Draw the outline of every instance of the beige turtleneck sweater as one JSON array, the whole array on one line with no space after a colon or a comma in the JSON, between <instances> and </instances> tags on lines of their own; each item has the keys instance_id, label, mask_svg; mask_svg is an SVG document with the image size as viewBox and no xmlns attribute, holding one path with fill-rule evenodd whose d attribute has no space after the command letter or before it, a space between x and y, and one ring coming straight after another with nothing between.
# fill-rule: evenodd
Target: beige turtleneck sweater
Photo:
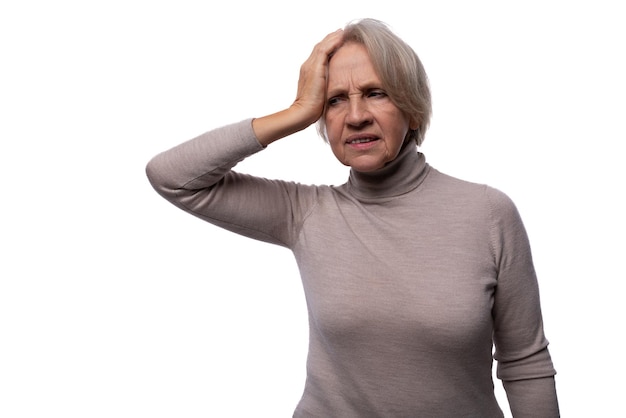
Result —
<instances>
[{"instance_id":1,"label":"beige turtleneck sweater","mask_svg":"<svg viewBox=\"0 0 626 418\"><path fill-rule=\"evenodd\" d=\"M148 177L156 190L169 201L195 216L239 234L290 248L298 264L308 306L310 335L306 385L294 417L466 417L487 418L503 416L494 396L492 377L492 349L495 344L499 378L503 380L514 417L558 417L553 367L543 331L538 289L527 236L515 206L506 195L490 187L457 180L430 167L413 143L404 146L397 158L381 170L368 174L351 171L349 182L340 186L307 186L291 182L264 179L231 171L237 162L263 149L254 136L250 119L211 131L154 157L147 166Z\"/></svg>"}]
</instances>

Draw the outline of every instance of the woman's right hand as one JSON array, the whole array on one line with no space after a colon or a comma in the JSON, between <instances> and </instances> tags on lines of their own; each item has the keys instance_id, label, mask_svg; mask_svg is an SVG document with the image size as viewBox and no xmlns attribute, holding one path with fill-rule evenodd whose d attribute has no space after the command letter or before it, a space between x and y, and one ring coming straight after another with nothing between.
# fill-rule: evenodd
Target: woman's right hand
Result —
<instances>
[{"instance_id":1,"label":"woman's right hand","mask_svg":"<svg viewBox=\"0 0 626 418\"><path fill-rule=\"evenodd\" d=\"M292 106L302 112L302 117L308 122L307 126L317 121L322 115L325 106L329 57L341 45L343 38L343 31L339 30L329 34L320 42L316 45L308 58L301 66L296 98Z\"/></svg>"},{"instance_id":2,"label":"woman's right hand","mask_svg":"<svg viewBox=\"0 0 626 418\"><path fill-rule=\"evenodd\" d=\"M254 119L253 128L260 143L265 146L276 140L306 128L317 121L322 115L325 105L329 57L343 43L343 30L340 29L328 35L316 45L308 58L301 66L296 97L293 103L288 109L263 117Z\"/></svg>"}]
</instances>

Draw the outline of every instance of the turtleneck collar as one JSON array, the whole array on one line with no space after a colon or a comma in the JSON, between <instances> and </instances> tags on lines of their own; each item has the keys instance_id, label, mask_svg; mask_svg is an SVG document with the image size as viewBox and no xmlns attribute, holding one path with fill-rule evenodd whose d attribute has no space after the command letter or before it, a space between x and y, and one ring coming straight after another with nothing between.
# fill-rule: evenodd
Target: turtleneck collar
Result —
<instances>
[{"instance_id":1,"label":"turtleneck collar","mask_svg":"<svg viewBox=\"0 0 626 418\"><path fill-rule=\"evenodd\" d=\"M407 193L416 188L421 184L427 175L430 169L423 154L417 151L417 147L413 140L404 144L397 157L382 168L372 172L361 172L351 169L348 184L348 189L356 198L368 200L394 197Z\"/></svg>"}]
</instances>

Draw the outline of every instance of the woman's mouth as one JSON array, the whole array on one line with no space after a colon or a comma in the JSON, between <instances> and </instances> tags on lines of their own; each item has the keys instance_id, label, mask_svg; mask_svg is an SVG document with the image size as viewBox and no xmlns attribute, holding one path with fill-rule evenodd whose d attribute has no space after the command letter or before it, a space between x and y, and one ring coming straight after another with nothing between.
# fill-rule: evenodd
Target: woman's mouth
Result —
<instances>
[{"instance_id":1,"label":"woman's mouth","mask_svg":"<svg viewBox=\"0 0 626 418\"><path fill-rule=\"evenodd\" d=\"M358 135L360 136L355 136L347 138L346 144L351 145L361 144L368 143L378 140L379 138L372 136L368 136Z\"/></svg>"},{"instance_id":2,"label":"woman's mouth","mask_svg":"<svg viewBox=\"0 0 626 418\"><path fill-rule=\"evenodd\" d=\"M374 138L364 138L360 139L356 139L348 142L350 144L358 144L370 142L371 142L377 139Z\"/></svg>"}]
</instances>

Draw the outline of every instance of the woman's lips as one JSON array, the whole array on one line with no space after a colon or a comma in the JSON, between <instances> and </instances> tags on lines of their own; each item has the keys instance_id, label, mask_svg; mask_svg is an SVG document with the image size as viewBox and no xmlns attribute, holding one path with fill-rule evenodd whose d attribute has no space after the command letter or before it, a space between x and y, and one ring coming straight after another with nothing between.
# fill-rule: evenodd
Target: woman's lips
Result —
<instances>
[{"instance_id":1,"label":"woman's lips","mask_svg":"<svg viewBox=\"0 0 626 418\"><path fill-rule=\"evenodd\" d=\"M346 144L351 145L355 145L364 144L376 141L379 139L377 136L368 134L360 134L356 135L353 135L349 136L346 140Z\"/></svg>"},{"instance_id":2,"label":"woman's lips","mask_svg":"<svg viewBox=\"0 0 626 418\"><path fill-rule=\"evenodd\" d=\"M379 138L367 138L369 139L364 139L354 140L346 143L347 146L353 149L359 150L363 150L375 147L379 140Z\"/></svg>"}]
</instances>

